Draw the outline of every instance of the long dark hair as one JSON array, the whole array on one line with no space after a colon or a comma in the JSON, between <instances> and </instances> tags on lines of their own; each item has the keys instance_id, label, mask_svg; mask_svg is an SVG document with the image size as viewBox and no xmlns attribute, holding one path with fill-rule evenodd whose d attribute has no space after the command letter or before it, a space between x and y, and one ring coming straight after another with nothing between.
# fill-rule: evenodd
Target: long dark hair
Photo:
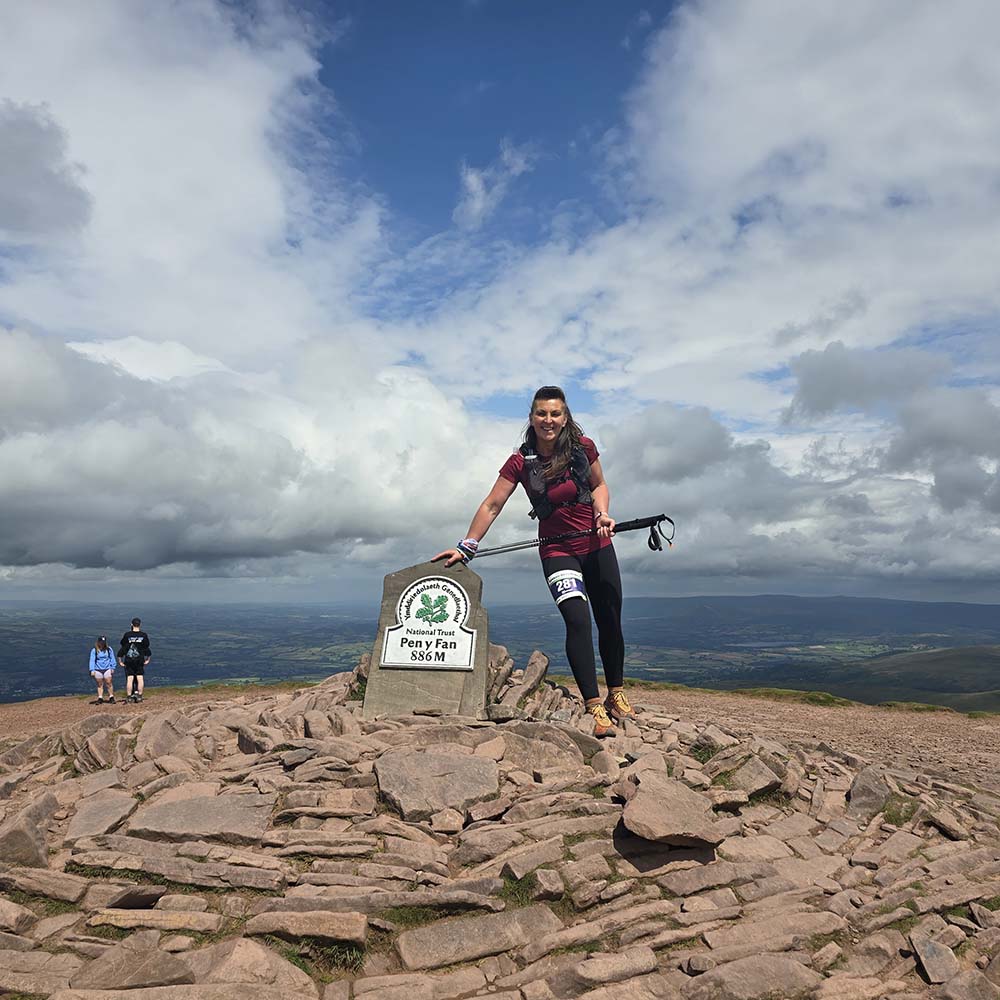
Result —
<instances>
[{"instance_id":1,"label":"long dark hair","mask_svg":"<svg viewBox=\"0 0 1000 1000\"><path fill-rule=\"evenodd\" d=\"M529 422L524 434L524 443L537 453L537 435L530 421L537 401L555 399L561 401L564 407L567 419L556 440L551 462L545 466L544 472L546 480L556 480L564 475L570 464L574 448L580 446L583 431L573 418L564 393L560 387L551 385L540 387L534 394L529 412Z\"/></svg>"},{"instance_id":2,"label":"long dark hair","mask_svg":"<svg viewBox=\"0 0 1000 1000\"><path fill-rule=\"evenodd\" d=\"M95 642L95 651L100 652L104 652L108 650L108 644L106 638L100 636Z\"/></svg>"}]
</instances>

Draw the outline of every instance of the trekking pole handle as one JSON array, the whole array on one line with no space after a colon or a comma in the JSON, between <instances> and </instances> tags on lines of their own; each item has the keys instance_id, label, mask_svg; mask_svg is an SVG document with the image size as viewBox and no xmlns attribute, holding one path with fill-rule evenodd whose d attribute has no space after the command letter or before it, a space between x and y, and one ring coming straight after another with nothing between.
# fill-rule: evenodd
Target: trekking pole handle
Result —
<instances>
[{"instance_id":1,"label":"trekking pole handle","mask_svg":"<svg viewBox=\"0 0 1000 1000\"><path fill-rule=\"evenodd\" d=\"M663 539L669 542L673 539L676 528L673 520L664 514L624 521L617 522L614 529L615 534L622 532L647 528L652 528L658 531ZM662 532L661 524L665 521L671 525L671 533L669 538Z\"/></svg>"}]
</instances>

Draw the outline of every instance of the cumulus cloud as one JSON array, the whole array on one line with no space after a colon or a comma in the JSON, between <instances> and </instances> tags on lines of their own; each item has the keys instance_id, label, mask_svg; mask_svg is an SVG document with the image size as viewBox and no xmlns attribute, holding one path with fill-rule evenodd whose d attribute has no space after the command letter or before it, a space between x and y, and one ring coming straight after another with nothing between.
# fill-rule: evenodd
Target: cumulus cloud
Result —
<instances>
[{"instance_id":1,"label":"cumulus cloud","mask_svg":"<svg viewBox=\"0 0 1000 1000\"><path fill-rule=\"evenodd\" d=\"M0 162L0 233L6 233L11 240L28 242L51 235L79 230L86 222L90 213L90 198L82 184L80 167L68 161L66 135L45 107L19 104L8 99L0 101L0 149L4 150Z\"/></svg>"},{"instance_id":2,"label":"cumulus cloud","mask_svg":"<svg viewBox=\"0 0 1000 1000\"><path fill-rule=\"evenodd\" d=\"M318 82L320 38L276 4L244 19L231 5L199 0L149 7L116 0L96 6L0 6L0 131L21 137L17 165L0 164L3 265L0 282L0 467L19 473L0 478L0 558L11 578L90 580L107 568L154 578L362 576L424 557L458 537L519 433L522 420L490 418L488 400L556 381L584 386L588 407L574 410L600 444L617 517L665 511L678 517L678 546L666 558L620 541L632 593L776 589L980 596L1000 581L994 558L1000 490L997 472L1000 289L995 278L1000 159L994 124L1000 73L990 40L1000 28L1000 7L975 1L945 9L929 0L842 9L757 2L686 3L649 38L623 121L588 153L620 214L602 223L586 210L529 246L492 236L505 200L545 147L503 145L494 164L463 165L453 227L411 248L392 229L392 205L341 176L335 108ZM492 544L527 534L531 523L513 506L490 534ZM522 578L497 566L493 580L523 595Z\"/></svg>"},{"instance_id":3,"label":"cumulus cloud","mask_svg":"<svg viewBox=\"0 0 1000 1000\"><path fill-rule=\"evenodd\" d=\"M797 381L796 390L788 414L789 419L829 414L840 408L854 408L865 409L880 404L905 400L934 381L942 379L950 373L951 365L947 358L915 349L899 348L882 351L847 348L842 342L834 341L822 351L806 351L791 362L791 370Z\"/></svg>"},{"instance_id":4,"label":"cumulus cloud","mask_svg":"<svg viewBox=\"0 0 1000 1000\"><path fill-rule=\"evenodd\" d=\"M460 454L469 422L418 373L388 368L360 380L357 370L342 373L339 384L326 380L330 358L314 352L310 371L323 385L292 384L284 388L242 375L213 373L156 383L19 330L0 334L0 371L4 372L0 405L0 467L17 471L0 479L0 501L6 514L0 540L0 563L18 567L58 561L75 567L141 571L172 563L224 566L239 561L377 545L427 529L442 530L450 518L437 501L438 490L461 498L469 510L478 499L461 463L441 466L441 452ZM494 431L483 434L495 444L492 459L504 450ZM486 482L489 463L470 463Z\"/></svg>"},{"instance_id":5,"label":"cumulus cloud","mask_svg":"<svg viewBox=\"0 0 1000 1000\"><path fill-rule=\"evenodd\" d=\"M63 343L55 339L29 335L24 331L0 328L0 434L5 440L19 433L54 430L86 409L90 400L96 399L99 407L120 399L120 380L116 373L99 369L68 351Z\"/></svg>"},{"instance_id":6,"label":"cumulus cloud","mask_svg":"<svg viewBox=\"0 0 1000 1000\"><path fill-rule=\"evenodd\" d=\"M222 360L257 359L324 332L378 243L380 213L377 203L345 184L329 169L336 153L314 124L328 113L327 99L315 80L319 67L308 32L274 5L263 6L254 18L241 18L237 8L207 0L188 0L154 8L113 0L95 11L69 5L5 5L0 12L0 91L21 107L45 106L65 145L65 158L82 169L90 199L89 222L73 252L7 261L7 280L0 285L0 313L37 328L74 332L76 340L140 336L151 341L173 341ZM36 54L59 51L58 65Z\"/></svg>"},{"instance_id":7,"label":"cumulus cloud","mask_svg":"<svg viewBox=\"0 0 1000 1000\"><path fill-rule=\"evenodd\" d=\"M981 389L944 387L922 393L907 403L900 411L900 431L893 441L887 457L890 467L902 469L933 457L954 455L962 453L1000 458L1000 410Z\"/></svg>"},{"instance_id":8,"label":"cumulus cloud","mask_svg":"<svg viewBox=\"0 0 1000 1000\"><path fill-rule=\"evenodd\" d=\"M661 404L645 411L641 421L631 425L631 429L608 428L604 435L613 450L614 462L622 468L633 471L637 478L665 484L677 483L704 472L711 467L732 457L736 449L731 433L712 417L706 408L685 410Z\"/></svg>"}]
</instances>

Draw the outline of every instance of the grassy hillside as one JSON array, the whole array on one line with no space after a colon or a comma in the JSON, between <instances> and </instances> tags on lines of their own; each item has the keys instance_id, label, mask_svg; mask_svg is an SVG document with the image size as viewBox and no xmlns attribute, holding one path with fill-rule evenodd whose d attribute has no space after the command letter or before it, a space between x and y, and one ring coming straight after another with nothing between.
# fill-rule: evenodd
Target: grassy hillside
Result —
<instances>
[{"instance_id":1,"label":"grassy hillside","mask_svg":"<svg viewBox=\"0 0 1000 1000\"><path fill-rule=\"evenodd\" d=\"M921 688L945 692L970 692L1000 686L1000 645L982 645L954 648L936 649L894 654L869 660L860 665L873 677Z\"/></svg>"},{"instance_id":2,"label":"grassy hillside","mask_svg":"<svg viewBox=\"0 0 1000 1000\"><path fill-rule=\"evenodd\" d=\"M1000 712L1000 645L981 645L900 653L848 663L838 668L802 670L790 665L772 673L768 679L770 686L800 689L824 690L838 696L871 704L889 701L926 703L947 706L964 712L975 711Z\"/></svg>"}]
</instances>

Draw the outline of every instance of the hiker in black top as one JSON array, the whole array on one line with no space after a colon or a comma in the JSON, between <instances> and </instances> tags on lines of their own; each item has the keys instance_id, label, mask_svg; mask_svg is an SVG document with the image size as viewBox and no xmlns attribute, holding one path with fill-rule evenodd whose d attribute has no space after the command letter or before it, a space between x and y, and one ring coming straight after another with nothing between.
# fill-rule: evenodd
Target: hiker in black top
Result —
<instances>
[{"instance_id":1,"label":"hiker in black top","mask_svg":"<svg viewBox=\"0 0 1000 1000\"><path fill-rule=\"evenodd\" d=\"M131 630L125 633L122 638L118 655L119 664L126 669L126 700L134 702L143 701L144 675L144 668L151 658L151 648L148 635L141 628L141 620L136 616L131 622Z\"/></svg>"}]
</instances>

